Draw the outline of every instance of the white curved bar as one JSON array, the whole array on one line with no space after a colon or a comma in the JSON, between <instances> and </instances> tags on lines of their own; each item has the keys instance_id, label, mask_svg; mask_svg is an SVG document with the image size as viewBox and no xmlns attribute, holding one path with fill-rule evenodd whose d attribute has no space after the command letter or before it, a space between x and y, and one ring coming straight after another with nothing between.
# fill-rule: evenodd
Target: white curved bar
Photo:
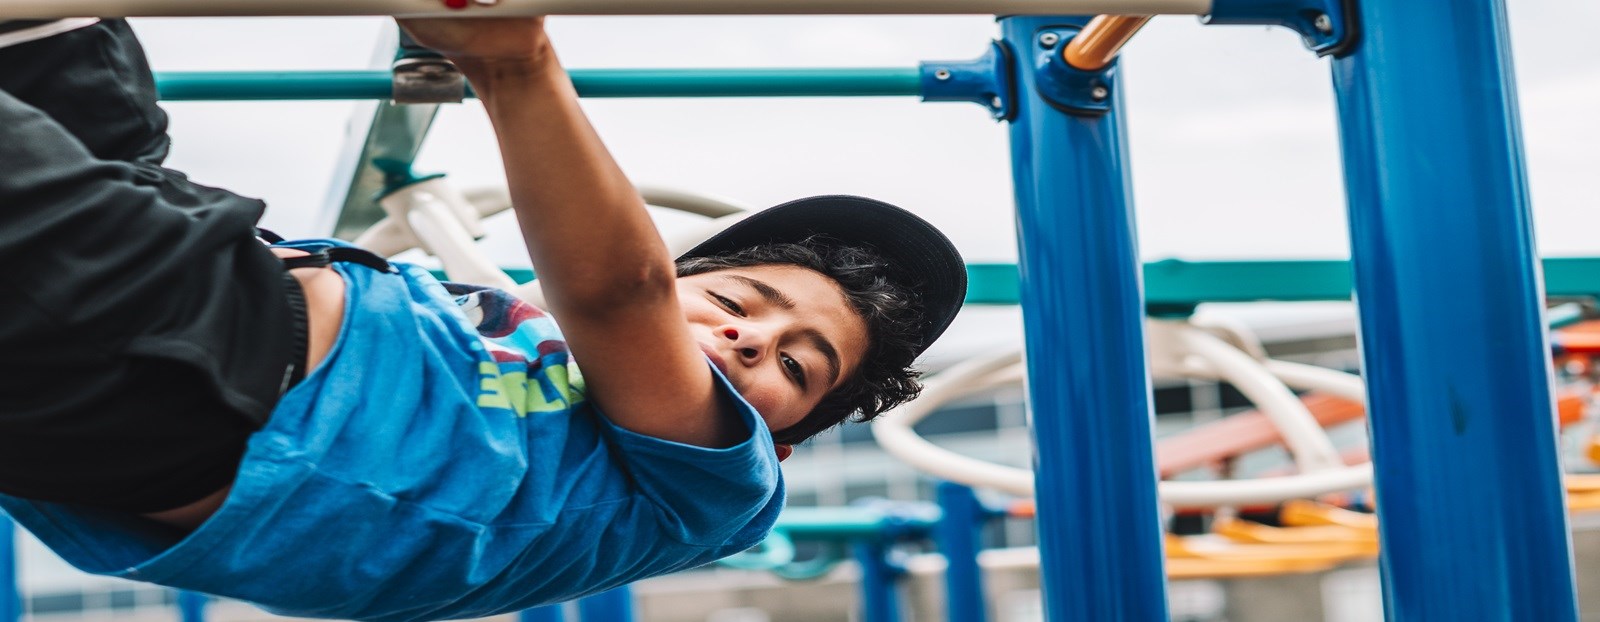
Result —
<instances>
[{"instance_id":1,"label":"white curved bar","mask_svg":"<svg viewBox=\"0 0 1600 622\"><path fill-rule=\"evenodd\" d=\"M920 437L911 427L946 403L974 392L1017 383L1025 375L1020 350L964 361L928 379L921 397L876 419L871 428L878 443L889 454L926 473L952 481L1031 498L1034 480L1030 470L996 464L948 451ZM1266 504L1371 486L1372 472L1370 463L1329 469L1282 477L1243 480L1158 482L1158 493L1163 502L1176 507L1218 507L1251 504ZM1340 371L1268 360L1268 368L1294 386L1322 390L1348 398L1354 388L1357 400L1362 392L1359 379ZM1198 375L1216 374L1216 369L1199 360L1190 369ZM1185 340L1174 339L1170 345L1182 350ZM1234 354L1249 359L1242 351ZM1182 359L1180 351L1172 354Z\"/></svg>"},{"instance_id":2,"label":"white curved bar","mask_svg":"<svg viewBox=\"0 0 1600 622\"><path fill-rule=\"evenodd\" d=\"M1212 314L1208 315L1197 315L1189 319L1189 324L1215 334L1228 344L1241 350L1257 360L1264 360L1268 358L1264 346L1254 332L1243 321L1236 317Z\"/></svg>"},{"instance_id":3,"label":"white curved bar","mask_svg":"<svg viewBox=\"0 0 1600 622\"><path fill-rule=\"evenodd\" d=\"M1021 352L1014 350L962 362L928 379L920 397L877 418L871 426L876 441L889 454L926 473L951 481L1028 497L1033 496L1033 472L1023 469L1000 465L958 454L937 446L918 435L911 427L944 404L966 394L994 386L979 381L1011 368L1020 368Z\"/></svg>"},{"instance_id":4,"label":"white curved bar","mask_svg":"<svg viewBox=\"0 0 1600 622\"><path fill-rule=\"evenodd\" d=\"M1244 505L1274 504L1292 499L1309 498L1329 493L1367 488L1372 482L1372 469L1371 462L1320 472L1279 477L1236 480L1200 481L1191 482L1165 481L1158 483L1158 493L1162 502L1178 508L1203 508Z\"/></svg>"},{"instance_id":5,"label":"white curved bar","mask_svg":"<svg viewBox=\"0 0 1600 622\"><path fill-rule=\"evenodd\" d=\"M1321 391L1346 399L1364 404L1366 403L1366 391L1364 381L1359 376L1345 372L1306 364L1270 359L1263 363L1267 369L1286 384L1296 388Z\"/></svg>"},{"instance_id":6,"label":"white curved bar","mask_svg":"<svg viewBox=\"0 0 1600 622\"><path fill-rule=\"evenodd\" d=\"M647 204L698 215L713 219L752 210L746 206L725 198L681 189L654 185L641 185L636 188Z\"/></svg>"},{"instance_id":7,"label":"white curved bar","mask_svg":"<svg viewBox=\"0 0 1600 622\"><path fill-rule=\"evenodd\" d=\"M459 217L445 220L453 221L459 233L442 232L433 236L435 242L427 243L412 233L414 229L391 216L396 209L410 209L397 203L384 206L392 214L369 227L353 243L383 257L390 257L413 248L455 248L439 256L452 279L497 287L537 306L546 307L541 285L535 280L518 286L496 267L492 272L486 268L491 262L472 246L459 245L458 236L465 235L468 240L476 237L461 221L487 218L511 209L509 192L501 186L466 190L460 195L468 206L447 208ZM672 255L676 256L751 213L743 207L725 199L688 191L658 186L639 186L639 192L647 204L709 217L714 219L664 237ZM443 179L423 182L416 188L404 188L383 199L390 203L416 200L410 194L428 191L431 185L444 185ZM438 218L440 214L430 214L428 218Z\"/></svg>"},{"instance_id":8,"label":"white curved bar","mask_svg":"<svg viewBox=\"0 0 1600 622\"><path fill-rule=\"evenodd\" d=\"M452 279L502 289L513 289L517 284L478 249L475 241L444 200L430 192L420 189L410 193L404 198L403 214L412 231L421 242L424 249L439 258L446 273Z\"/></svg>"},{"instance_id":9,"label":"white curved bar","mask_svg":"<svg viewBox=\"0 0 1600 622\"><path fill-rule=\"evenodd\" d=\"M1303 402L1259 362L1248 354L1225 343L1212 334L1191 326L1177 324L1176 329L1186 348L1196 356L1210 362L1223 378L1232 384L1269 418L1282 436L1302 474L1344 468L1344 463L1332 441Z\"/></svg>"},{"instance_id":10,"label":"white curved bar","mask_svg":"<svg viewBox=\"0 0 1600 622\"><path fill-rule=\"evenodd\" d=\"M386 217L366 229L351 243L382 257L390 257L420 245L420 241L411 234L409 229L396 220Z\"/></svg>"},{"instance_id":11,"label":"white curved bar","mask_svg":"<svg viewBox=\"0 0 1600 622\"><path fill-rule=\"evenodd\" d=\"M389 15L415 17L429 16L592 15L889 15L964 14L991 15L1071 15L1120 14L1143 15L1176 14L1205 15L1211 11L1211 0L501 0L492 7L478 5L465 12L446 9L440 0L6 0L0 4L0 17L41 19L69 17L318 16Z\"/></svg>"},{"instance_id":12,"label":"white curved bar","mask_svg":"<svg viewBox=\"0 0 1600 622\"><path fill-rule=\"evenodd\" d=\"M691 227L677 234L666 236L669 249L677 255L740 219L729 217L739 214L748 214L750 210L726 199L679 189L657 186L640 186L638 190L647 204L708 217L714 219L701 226ZM352 242L358 246L384 257L390 257L421 245L408 228L391 218L384 218L371 226ZM480 220L511 209L509 193L502 187L486 187L463 191L462 195ZM471 214L461 214L464 221ZM479 235L469 229L469 234Z\"/></svg>"},{"instance_id":13,"label":"white curved bar","mask_svg":"<svg viewBox=\"0 0 1600 622\"><path fill-rule=\"evenodd\" d=\"M638 185L636 189L646 204L712 218L718 218L736 213L752 211L747 207L727 199L703 193L657 185ZM476 209L480 217L486 218L510 209L511 205L509 193L505 187L482 187L464 191L464 196Z\"/></svg>"},{"instance_id":14,"label":"white curved bar","mask_svg":"<svg viewBox=\"0 0 1600 622\"><path fill-rule=\"evenodd\" d=\"M483 187L464 190L463 195L477 210L480 218L487 218L512 208L508 189L503 187Z\"/></svg>"}]
</instances>

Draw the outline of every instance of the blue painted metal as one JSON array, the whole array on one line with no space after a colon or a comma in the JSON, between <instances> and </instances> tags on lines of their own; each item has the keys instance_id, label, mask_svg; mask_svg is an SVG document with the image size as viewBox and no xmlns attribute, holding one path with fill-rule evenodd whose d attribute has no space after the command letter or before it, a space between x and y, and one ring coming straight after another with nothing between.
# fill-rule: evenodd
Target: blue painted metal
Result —
<instances>
[{"instance_id":1,"label":"blue painted metal","mask_svg":"<svg viewBox=\"0 0 1600 622\"><path fill-rule=\"evenodd\" d=\"M16 545L16 527L14 521L7 515L0 513L0 622L18 622L23 611L18 583Z\"/></svg>"},{"instance_id":2,"label":"blue painted metal","mask_svg":"<svg viewBox=\"0 0 1600 622\"><path fill-rule=\"evenodd\" d=\"M920 64L920 84L923 102L966 101L976 103L988 109L996 120L1011 120L1014 109L1012 103L1016 95L1014 69L1007 47L993 41L984 56L972 61L928 61Z\"/></svg>"},{"instance_id":3,"label":"blue painted metal","mask_svg":"<svg viewBox=\"0 0 1600 622\"><path fill-rule=\"evenodd\" d=\"M1020 47L1024 42L1016 42L1020 49L1028 52L1019 52L1019 71L1032 74L1032 90L1046 103L1068 114L1101 115L1111 110L1118 62L1114 60L1105 68L1095 71L1083 71L1066 62L1063 52L1068 43L1082 28L1079 24L1058 24L1034 31L1032 47Z\"/></svg>"},{"instance_id":4,"label":"blue painted metal","mask_svg":"<svg viewBox=\"0 0 1600 622\"><path fill-rule=\"evenodd\" d=\"M1149 379L1145 362L1144 316L1120 94L1112 90L1108 111L1097 115L1069 115L1049 105L1037 93L1038 76L1032 69L1019 72L1018 114L1010 129L1018 213L1019 265L1036 464L1037 525L1041 554L1041 581L1047 620L1167 621L1162 533L1156 494ZM1088 18L1001 18L1004 40L1017 52L1019 66L1031 68L1038 62L1040 32L1083 25Z\"/></svg>"},{"instance_id":5,"label":"blue painted metal","mask_svg":"<svg viewBox=\"0 0 1600 622\"><path fill-rule=\"evenodd\" d=\"M1575 588L1553 411L1547 334L1541 318L1542 305L1504 6L1501 0L1410 1L1370 0L1359 4L1365 39L1356 52L1333 63L1348 191L1355 289L1360 311L1362 353L1369 393L1386 612L1390 620L1576 620Z\"/></svg>"},{"instance_id":6,"label":"blue painted metal","mask_svg":"<svg viewBox=\"0 0 1600 622\"><path fill-rule=\"evenodd\" d=\"M897 579L905 571L891 560L891 545L880 542L861 542L852 546L861 571L860 587L863 622L902 622L898 598Z\"/></svg>"},{"instance_id":7,"label":"blue painted metal","mask_svg":"<svg viewBox=\"0 0 1600 622\"><path fill-rule=\"evenodd\" d=\"M566 622L565 612L562 606L558 604L539 607L529 609L519 612L518 617L519 622Z\"/></svg>"},{"instance_id":8,"label":"blue painted metal","mask_svg":"<svg viewBox=\"0 0 1600 622\"><path fill-rule=\"evenodd\" d=\"M938 502L943 512L943 519L935 530L935 537L947 563L945 578L947 613L947 622L983 622L987 619L981 569L978 560L982 522L988 515L987 509L982 505L971 488L950 482L941 482L937 488Z\"/></svg>"},{"instance_id":9,"label":"blue painted metal","mask_svg":"<svg viewBox=\"0 0 1600 622\"><path fill-rule=\"evenodd\" d=\"M584 622L632 622L635 618L631 589L626 585L580 599L577 604L580 620Z\"/></svg>"},{"instance_id":10,"label":"blue painted metal","mask_svg":"<svg viewBox=\"0 0 1600 622\"><path fill-rule=\"evenodd\" d=\"M205 622L205 611L210 599L207 595L196 592L186 591L179 591L177 599L177 604L179 611L180 622Z\"/></svg>"},{"instance_id":11,"label":"blue painted metal","mask_svg":"<svg viewBox=\"0 0 1600 622\"><path fill-rule=\"evenodd\" d=\"M1214 0L1210 14L1200 18L1203 23L1214 25L1275 25L1287 27L1299 33L1306 46L1320 56L1341 55L1354 49L1359 40L1359 21L1351 0Z\"/></svg>"}]
</instances>

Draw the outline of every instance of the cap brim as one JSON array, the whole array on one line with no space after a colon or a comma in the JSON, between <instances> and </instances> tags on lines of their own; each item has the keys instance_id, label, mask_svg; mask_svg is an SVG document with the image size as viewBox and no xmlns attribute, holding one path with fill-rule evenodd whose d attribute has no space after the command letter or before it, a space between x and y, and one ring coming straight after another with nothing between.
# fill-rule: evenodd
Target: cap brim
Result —
<instances>
[{"instance_id":1,"label":"cap brim","mask_svg":"<svg viewBox=\"0 0 1600 622\"><path fill-rule=\"evenodd\" d=\"M924 349L945 331L961 307L966 292L967 278L964 262L950 240L926 221L908 211L880 201L848 195L831 195L798 199L750 215L684 253L683 258L715 256L758 245L799 242L818 235L826 236L844 244L869 248L890 264L889 279L919 296L924 316L922 331Z\"/></svg>"}]
</instances>

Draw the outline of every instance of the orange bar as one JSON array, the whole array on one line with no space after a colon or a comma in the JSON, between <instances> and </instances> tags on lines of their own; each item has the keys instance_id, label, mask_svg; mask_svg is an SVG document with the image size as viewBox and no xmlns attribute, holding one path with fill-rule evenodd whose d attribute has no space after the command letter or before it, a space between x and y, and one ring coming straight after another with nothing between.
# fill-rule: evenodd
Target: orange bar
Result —
<instances>
[{"instance_id":1,"label":"orange bar","mask_svg":"<svg viewBox=\"0 0 1600 622\"><path fill-rule=\"evenodd\" d=\"M1230 416L1160 440L1156 444L1156 459L1160 477L1167 478L1188 470L1205 466L1280 443L1282 436L1263 412L1251 411ZM1329 427L1357 420L1364 416L1364 407L1359 403L1323 394L1309 393L1301 398L1321 426Z\"/></svg>"},{"instance_id":2,"label":"orange bar","mask_svg":"<svg viewBox=\"0 0 1600 622\"><path fill-rule=\"evenodd\" d=\"M1084 71L1097 71L1109 65L1116 57L1120 50L1149 20L1152 16L1122 15L1099 15L1089 22L1081 32L1072 39L1063 52L1063 58L1071 66Z\"/></svg>"}]
</instances>

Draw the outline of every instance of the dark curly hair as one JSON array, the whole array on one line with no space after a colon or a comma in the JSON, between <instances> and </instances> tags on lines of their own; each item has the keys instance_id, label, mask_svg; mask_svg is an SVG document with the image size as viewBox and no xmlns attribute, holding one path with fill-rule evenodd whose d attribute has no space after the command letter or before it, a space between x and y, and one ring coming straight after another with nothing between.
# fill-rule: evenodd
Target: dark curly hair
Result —
<instances>
[{"instance_id":1,"label":"dark curly hair","mask_svg":"<svg viewBox=\"0 0 1600 622\"><path fill-rule=\"evenodd\" d=\"M678 277L682 277L732 268L769 264L793 265L813 270L835 281L866 326L868 345L857 372L838 388L826 395L815 409L794 425L773 432L774 441L783 444L797 444L846 420L866 422L921 393L920 372L910 367L923 347L918 329L923 319L916 293L888 278L888 262L866 248L846 245L823 236L814 236L798 243L779 243L756 246L721 255L681 259L676 263Z\"/></svg>"}]
</instances>

